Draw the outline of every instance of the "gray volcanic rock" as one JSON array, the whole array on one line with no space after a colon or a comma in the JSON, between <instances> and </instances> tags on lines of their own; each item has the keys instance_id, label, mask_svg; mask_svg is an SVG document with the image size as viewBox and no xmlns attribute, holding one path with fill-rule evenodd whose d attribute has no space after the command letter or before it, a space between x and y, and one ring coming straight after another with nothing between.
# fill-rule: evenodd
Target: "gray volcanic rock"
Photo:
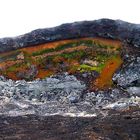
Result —
<instances>
[{"instance_id":1,"label":"gray volcanic rock","mask_svg":"<svg viewBox=\"0 0 140 140\"><path fill-rule=\"evenodd\" d=\"M71 95L74 93L78 95L78 94L80 95L82 91L86 88L84 84L83 84L79 81L73 76L66 73L59 76L59 75L44 79L45 80L37 80L29 82L27 82L23 80L16 81L10 80L6 80L5 78L1 77L0 83L0 87L1 91L0 92L0 96L6 96L10 98L11 98L15 97L12 95L16 95L18 99L23 99L23 98L27 100L29 99L30 100L35 99L39 101L46 100L46 101L50 99L51 100L53 100L54 97L56 99L61 96L59 95L66 96Z\"/></svg>"},{"instance_id":2,"label":"gray volcanic rock","mask_svg":"<svg viewBox=\"0 0 140 140\"><path fill-rule=\"evenodd\" d=\"M126 22L118 20L104 19L99 19L101 20L88 21L78 22L65 24L52 28L41 29L35 30L29 33L13 38L6 38L0 39L0 52L4 52L17 49L18 48L26 47L39 44L50 42L58 40L70 39L74 38L91 37L102 37L109 38L118 39L129 44L133 44L133 47L139 47L140 45L140 39L139 41L140 35L140 25L136 24L133 24Z\"/></svg>"},{"instance_id":3,"label":"gray volcanic rock","mask_svg":"<svg viewBox=\"0 0 140 140\"><path fill-rule=\"evenodd\" d=\"M140 82L139 84L140 78L140 57L135 57L137 58L132 58L134 59L123 68L116 73L113 78L113 79L119 86L124 87L125 87L125 88L129 86L134 86L132 85L137 86L139 86L140 88ZM131 57L127 58L130 59L131 59Z\"/></svg>"},{"instance_id":4,"label":"gray volcanic rock","mask_svg":"<svg viewBox=\"0 0 140 140\"><path fill-rule=\"evenodd\" d=\"M129 87L127 90L129 93L137 96L140 96L140 87Z\"/></svg>"}]
</instances>

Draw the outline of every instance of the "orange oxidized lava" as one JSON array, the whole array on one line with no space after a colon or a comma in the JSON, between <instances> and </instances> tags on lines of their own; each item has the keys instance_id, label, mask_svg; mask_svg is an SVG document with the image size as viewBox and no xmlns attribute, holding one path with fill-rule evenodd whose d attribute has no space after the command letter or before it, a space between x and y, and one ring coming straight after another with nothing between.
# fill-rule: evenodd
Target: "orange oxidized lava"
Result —
<instances>
[{"instance_id":1,"label":"orange oxidized lava","mask_svg":"<svg viewBox=\"0 0 140 140\"><path fill-rule=\"evenodd\" d=\"M102 89L110 87L112 84L112 79L113 75L118 68L120 67L123 62L120 56L120 55L117 56L107 61L105 66L101 73L100 72L100 76L96 79L94 84L96 88Z\"/></svg>"}]
</instances>

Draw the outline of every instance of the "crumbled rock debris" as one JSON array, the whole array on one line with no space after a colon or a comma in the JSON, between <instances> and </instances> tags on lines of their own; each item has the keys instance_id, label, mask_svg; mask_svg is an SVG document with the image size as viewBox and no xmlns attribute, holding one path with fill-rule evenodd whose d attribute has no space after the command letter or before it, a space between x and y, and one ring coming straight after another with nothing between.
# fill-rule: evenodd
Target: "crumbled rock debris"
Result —
<instances>
[{"instance_id":1,"label":"crumbled rock debris","mask_svg":"<svg viewBox=\"0 0 140 140\"><path fill-rule=\"evenodd\" d=\"M48 78L42 80L38 79L34 81L28 82L24 80L15 81L8 79L10 80L8 80L1 76L0 79L0 114L4 114L8 115L15 116L26 114L50 115L57 114L65 115L71 113L79 115L79 113L85 112L84 115L91 114L89 115L96 114L100 114L101 109L105 109L105 107L111 104L115 103L115 108L121 108L123 104L125 104L124 109L127 105L127 107L135 105L139 105L139 100L137 103L133 100L130 99L133 98L137 98L127 92L122 91L121 89L113 88L106 91L102 91L90 92L86 91L86 85L82 82L78 80L77 79L74 75L68 75L68 73L65 73L60 75L55 75ZM119 101L120 99L122 103L122 104L116 104L115 102ZM131 88L132 92L136 92L136 89ZM112 109L114 109L114 106L112 105ZM129 99L132 102L128 102Z\"/></svg>"},{"instance_id":2,"label":"crumbled rock debris","mask_svg":"<svg viewBox=\"0 0 140 140\"><path fill-rule=\"evenodd\" d=\"M127 65L124 68L120 70L114 75L113 80L120 86L126 88L129 86L133 86L134 84L140 86L140 81L139 83L140 79L140 57L133 57L133 60L131 55L130 57L129 55L128 60L129 62L131 59L131 62L127 63L126 61Z\"/></svg>"}]
</instances>

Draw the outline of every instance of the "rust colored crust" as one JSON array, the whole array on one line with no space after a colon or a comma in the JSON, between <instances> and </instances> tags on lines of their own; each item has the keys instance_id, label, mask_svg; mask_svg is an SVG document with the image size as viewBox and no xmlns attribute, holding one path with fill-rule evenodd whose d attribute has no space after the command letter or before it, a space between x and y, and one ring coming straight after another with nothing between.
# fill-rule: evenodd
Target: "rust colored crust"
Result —
<instances>
[{"instance_id":1,"label":"rust colored crust","mask_svg":"<svg viewBox=\"0 0 140 140\"><path fill-rule=\"evenodd\" d=\"M120 69L120 67L123 62L120 56L118 54L118 56L107 61L107 62L99 77L95 80L94 85L96 87L100 89L105 88L107 88L111 86L112 84L112 77L115 72L119 67Z\"/></svg>"}]
</instances>

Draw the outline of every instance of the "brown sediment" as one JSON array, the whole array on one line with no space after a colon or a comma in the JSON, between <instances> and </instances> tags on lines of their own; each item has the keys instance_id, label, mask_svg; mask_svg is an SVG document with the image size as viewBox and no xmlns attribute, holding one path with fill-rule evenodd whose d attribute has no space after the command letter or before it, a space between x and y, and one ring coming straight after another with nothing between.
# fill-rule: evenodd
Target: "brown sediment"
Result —
<instances>
[{"instance_id":1,"label":"brown sediment","mask_svg":"<svg viewBox=\"0 0 140 140\"><path fill-rule=\"evenodd\" d=\"M41 78L41 79L45 77L49 77L47 76L53 75L53 71L47 70L39 69L38 73L36 77L37 78Z\"/></svg>"},{"instance_id":2,"label":"brown sediment","mask_svg":"<svg viewBox=\"0 0 140 140\"><path fill-rule=\"evenodd\" d=\"M102 38L94 38L93 40L97 43L102 44L114 46L116 49L121 47L122 45L121 41L117 40L108 39Z\"/></svg>"},{"instance_id":3,"label":"brown sediment","mask_svg":"<svg viewBox=\"0 0 140 140\"><path fill-rule=\"evenodd\" d=\"M57 41L49 43L45 43L40 45L37 45L25 48L20 49L20 51L23 51L28 53L31 54L35 52L40 51L46 49L56 48L60 45L61 45L72 42L76 41L74 42L81 40L88 40L88 38L82 38L80 39L75 39L65 40Z\"/></svg>"},{"instance_id":4,"label":"brown sediment","mask_svg":"<svg viewBox=\"0 0 140 140\"><path fill-rule=\"evenodd\" d=\"M9 60L6 60L8 61L2 62L0 64L0 69L3 70L7 69L7 68L16 64L22 63L24 61L20 60L13 61Z\"/></svg>"}]
</instances>

